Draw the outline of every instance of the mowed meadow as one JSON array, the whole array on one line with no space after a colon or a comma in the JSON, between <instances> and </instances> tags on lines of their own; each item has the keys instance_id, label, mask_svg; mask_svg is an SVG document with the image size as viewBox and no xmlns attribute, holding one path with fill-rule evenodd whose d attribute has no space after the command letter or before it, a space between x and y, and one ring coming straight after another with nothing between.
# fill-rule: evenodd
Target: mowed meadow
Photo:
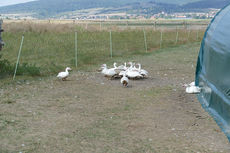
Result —
<instances>
[{"instance_id":1,"label":"mowed meadow","mask_svg":"<svg viewBox=\"0 0 230 153\"><path fill-rule=\"evenodd\" d=\"M171 28L167 28L167 24L165 23L166 28L156 28L156 26L143 26L134 28L124 25L124 27L120 28L121 25L104 24L104 27L102 23L96 24L92 22L92 26L88 23L84 24L78 24L77 22L69 23L64 23L41 22L29 21L15 22L11 21L3 24L4 31L3 38L6 44L2 52L3 56L3 59L7 59L10 63L15 64L17 60L19 48L21 43L22 35L24 35L24 40L19 63L22 65L31 65L39 69L39 75L51 75L63 69L68 66L72 67L76 67L81 70L89 70L93 66L98 66L101 64L110 62L111 63L122 58L128 58L134 55L147 55L152 52L158 51L163 48L175 47L183 44L187 44L201 41L204 33L204 29L190 29L189 27L177 28L178 27ZM17 74L24 74L22 72Z\"/></svg>"}]
</instances>

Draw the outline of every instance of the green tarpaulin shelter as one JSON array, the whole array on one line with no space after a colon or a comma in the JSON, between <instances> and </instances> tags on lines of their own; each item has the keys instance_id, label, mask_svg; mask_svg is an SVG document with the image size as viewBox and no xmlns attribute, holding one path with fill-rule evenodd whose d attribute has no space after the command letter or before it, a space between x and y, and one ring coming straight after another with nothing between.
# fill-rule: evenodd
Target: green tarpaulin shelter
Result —
<instances>
[{"instance_id":1,"label":"green tarpaulin shelter","mask_svg":"<svg viewBox=\"0 0 230 153\"><path fill-rule=\"evenodd\" d=\"M198 96L198 98L204 109L210 113L222 130L226 135L230 142L230 4L221 10L210 23L207 29L203 39L199 55L197 64L196 77L196 85L201 87L202 91Z\"/></svg>"}]
</instances>

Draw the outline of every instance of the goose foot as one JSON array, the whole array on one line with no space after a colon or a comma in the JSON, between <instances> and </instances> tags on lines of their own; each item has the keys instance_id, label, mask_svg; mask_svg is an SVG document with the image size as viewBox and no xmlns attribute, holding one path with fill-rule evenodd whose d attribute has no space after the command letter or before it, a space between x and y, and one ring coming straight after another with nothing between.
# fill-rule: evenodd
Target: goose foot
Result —
<instances>
[{"instance_id":1,"label":"goose foot","mask_svg":"<svg viewBox=\"0 0 230 153\"><path fill-rule=\"evenodd\" d=\"M66 78L62 78L62 81L67 81Z\"/></svg>"}]
</instances>

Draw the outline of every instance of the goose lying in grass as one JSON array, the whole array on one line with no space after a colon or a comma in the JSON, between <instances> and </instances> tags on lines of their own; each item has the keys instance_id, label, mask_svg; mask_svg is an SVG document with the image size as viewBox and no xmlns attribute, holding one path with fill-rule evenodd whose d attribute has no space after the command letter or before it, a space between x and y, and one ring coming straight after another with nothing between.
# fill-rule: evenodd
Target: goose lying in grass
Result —
<instances>
[{"instance_id":1,"label":"goose lying in grass","mask_svg":"<svg viewBox=\"0 0 230 153\"><path fill-rule=\"evenodd\" d=\"M141 68L141 64L138 63L139 67L137 67L136 68L135 63L131 62L127 63L130 65L128 68L125 62L124 65L117 66L117 63L115 63L113 64L113 68L108 69L106 64L103 64L101 67L102 71L100 72L105 75L104 76L112 78L121 78L121 83L125 86L129 85L128 84L128 80L131 79L141 79L147 76L148 74L149 73L145 70Z\"/></svg>"},{"instance_id":2,"label":"goose lying in grass","mask_svg":"<svg viewBox=\"0 0 230 153\"><path fill-rule=\"evenodd\" d=\"M136 68L135 65L135 63L130 62L128 63L130 66L129 68L125 68L127 69L122 71L119 73L119 77L120 75L122 78L123 74L125 74L129 77L127 78L134 79L140 79L145 77L149 74L148 73L146 70L142 69L141 68L141 64L138 63L139 67L140 68Z\"/></svg>"},{"instance_id":3,"label":"goose lying in grass","mask_svg":"<svg viewBox=\"0 0 230 153\"><path fill-rule=\"evenodd\" d=\"M60 79L62 79L62 81L66 81L66 79L69 75L69 71L72 69L68 67L65 69L65 72L62 72L58 73L57 77Z\"/></svg>"},{"instance_id":4,"label":"goose lying in grass","mask_svg":"<svg viewBox=\"0 0 230 153\"><path fill-rule=\"evenodd\" d=\"M133 79L139 79L144 77L138 72L138 71L130 69L129 68L126 72L126 76L127 74L128 78Z\"/></svg>"},{"instance_id":5,"label":"goose lying in grass","mask_svg":"<svg viewBox=\"0 0 230 153\"><path fill-rule=\"evenodd\" d=\"M197 86L195 86L195 82L193 82L189 84L184 84L184 87L186 87L186 93L191 94L197 94L201 92L201 88Z\"/></svg>"},{"instance_id":6,"label":"goose lying in grass","mask_svg":"<svg viewBox=\"0 0 230 153\"><path fill-rule=\"evenodd\" d=\"M121 71L119 74L120 77L124 77L122 76L127 73L127 71Z\"/></svg>"},{"instance_id":7,"label":"goose lying in grass","mask_svg":"<svg viewBox=\"0 0 230 153\"><path fill-rule=\"evenodd\" d=\"M102 68L102 72L100 73L104 74L105 77L109 77L110 78L114 77L117 73L115 70L115 68L112 68L108 69L106 64L104 64L100 67Z\"/></svg>"},{"instance_id":8,"label":"goose lying in grass","mask_svg":"<svg viewBox=\"0 0 230 153\"><path fill-rule=\"evenodd\" d=\"M117 63L114 63L113 65L114 67L110 69L116 72L116 74L112 77L115 78L120 78L124 75L120 75L120 73L124 71L124 73L127 69L126 64L125 62L124 65L117 66ZM103 64L102 67L103 67L107 64Z\"/></svg>"},{"instance_id":9,"label":"goose lying in grass","mask_svg":"<svg viewBox=\"0 0 230 153\"><path fill-rule=\"evenodd\" d=\"M126 87L128 87L129 79L127 78L125 73L124 73L122 78L121 79L121 84Z\"/></svg>"}]
</instances>

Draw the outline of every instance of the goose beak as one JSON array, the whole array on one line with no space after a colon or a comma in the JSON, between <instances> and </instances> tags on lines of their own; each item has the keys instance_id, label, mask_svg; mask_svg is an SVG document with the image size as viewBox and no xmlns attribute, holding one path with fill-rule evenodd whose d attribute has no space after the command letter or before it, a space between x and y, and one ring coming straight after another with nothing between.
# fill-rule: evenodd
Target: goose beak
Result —
<instances>
[{"instance_id":1,"label":"goose beak","mask_svg":"<svg viewBox=\"0 0 230 153\"><path fill-rule=\"evenodd\" d=\"M96 72L101 72L102 70L102 68L100 68L96 70L98 71Z\"/></svg>"},{"instance_id":2,"label":"goose beak","mask_svg":"<svg viewBox=\"0 0 230 153\"><path fill-rule=\"evenodd\" d=\"M188 87L188 84L183 84L182 87Z\"/></svg>"}]
</instances>

